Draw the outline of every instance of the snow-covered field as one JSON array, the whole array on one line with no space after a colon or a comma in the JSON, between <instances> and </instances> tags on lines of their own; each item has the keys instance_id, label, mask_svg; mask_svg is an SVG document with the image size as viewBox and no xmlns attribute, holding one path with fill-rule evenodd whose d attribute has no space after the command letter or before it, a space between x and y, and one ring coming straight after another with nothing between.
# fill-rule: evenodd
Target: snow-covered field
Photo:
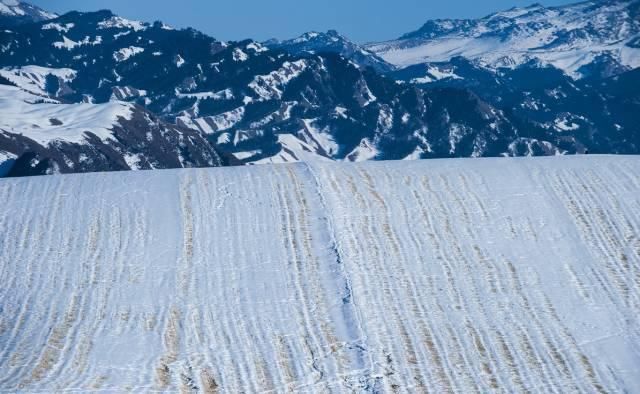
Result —
<instances>
[{"instance_id":1,"label":"snow-covered field","mask_svg":"<svg viewBox=\"0 0 640 394\"><path fill-rule=\"evenodd\" d=\"M0 180L0 366L0 391L105 391L198 390L205 392L318 392L359 390L393 392L640 392L640 157L583 156L528 159L443 160L352 164L319 163L240 168L111 173Z\"/></svg>"}]
</instances>

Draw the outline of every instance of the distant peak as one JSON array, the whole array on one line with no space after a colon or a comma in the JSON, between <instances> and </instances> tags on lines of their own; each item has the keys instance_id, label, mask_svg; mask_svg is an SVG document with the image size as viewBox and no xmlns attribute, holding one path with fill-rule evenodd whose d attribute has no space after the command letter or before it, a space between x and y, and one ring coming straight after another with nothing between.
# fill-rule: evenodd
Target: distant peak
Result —
<instances>
[{"instance_id":1,"label":"distant peak","mask_svg":"<svg viewBox=\"0 0 640 394\"><path fill-rule=\"evenodd\" d=\"M56 14L47 12L37 7L27 3L16 0L0 0L0 14L16 18L16 23L33 22L37 22L55 18Z\"/></svg>"}]
</instances>

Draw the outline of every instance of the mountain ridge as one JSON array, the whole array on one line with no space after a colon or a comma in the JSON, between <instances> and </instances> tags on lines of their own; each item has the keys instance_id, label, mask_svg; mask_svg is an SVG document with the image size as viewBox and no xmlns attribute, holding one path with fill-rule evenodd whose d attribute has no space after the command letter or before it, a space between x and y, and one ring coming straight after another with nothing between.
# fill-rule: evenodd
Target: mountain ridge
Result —
<instances>
[{"instance_id":1,"label":"mountain ridge","mask_svg":"<svg viewBox=\"0 0 640 394\"><path fill-rule=\"evenodd\" d=\"M367 50L361 45L356 44L334 30L330 30L325 33L317 32L307 32L296 38L287 40L279 40L273 39L263 43L266 47L277 49L282 49L293 54L299 55L305 53L313 53L329 52L338 54L346 58L363 67L371 67L380 73L386 73L392 71L395 67L382 59L375 54Z\"/></svg>"},{"instance_id":2,"label":"mountain ridge","mask_svg":"<svg viewBox=\"0 0 640 394\"><path fill-rule=\"evenodd\" d=\"M58 16L57 14L48 12L40 8L29 3L16 0L0 0L0 26L12 26L27 23L38 22L54 18Z\"/></svg>"},{"instance_id":3,"label":"mountain ridge","mask_svg":"<svg viewBox=\"0 0 640 394\"><path fill-rule=\"evenodd\" d=\"M633 43L640 38L640 0L608 0L603 1L585 1L564 6L545 7L540 4L494 13L480 19L443 19L427 21L422 27L395 40L365 45L367 49L400 68L422 63L447 61L456 56L463 56L471 60L477 60L488 68L515 67L535 59L558 68L577 80L585 75L579 69L593 63L598 56L611 56L611 62L627 70L640 66L640 49Z\"/></svg>"}]
</instances>

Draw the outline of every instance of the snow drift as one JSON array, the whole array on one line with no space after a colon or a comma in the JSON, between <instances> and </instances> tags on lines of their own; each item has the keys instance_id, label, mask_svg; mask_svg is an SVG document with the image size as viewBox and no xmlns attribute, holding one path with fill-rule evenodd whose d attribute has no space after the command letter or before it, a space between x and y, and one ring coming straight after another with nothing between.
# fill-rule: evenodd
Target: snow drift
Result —
<instances>
[{"instance_id":1,"label":"snow drift","mask_svg":"<svg viewBox=\"0 0 640 394\"><path fill-rule=\"evenodd\" d=\"M92 174L0 180L0 346L0 391L185 390L236 392L278 391L315 392L333 390L463 392L638 392L640 380L640 157L582 157L366 163L355 165L324 163L255 167Z\"/></svg>"}]
</instances>

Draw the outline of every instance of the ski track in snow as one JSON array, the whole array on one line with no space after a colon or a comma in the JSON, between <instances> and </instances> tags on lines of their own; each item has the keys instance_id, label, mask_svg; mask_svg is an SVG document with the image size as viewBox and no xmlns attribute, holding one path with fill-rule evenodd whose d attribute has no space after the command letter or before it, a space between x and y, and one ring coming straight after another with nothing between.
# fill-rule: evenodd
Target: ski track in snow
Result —
<instances>
[{"instance_id":1,"label":"ski track in snow","mask_svg":"<svg viewBox=\"0 0 640 394\"><path fill-rule=\"evenodd\" d=\"M442 160L353 164L320 163L241 168L198 169L57 176L0 180L0 312L0 391L54 391L345 392L637 392L640 385L640 157L589 156L525 159Z\"/></svg>"}]
</instances>

